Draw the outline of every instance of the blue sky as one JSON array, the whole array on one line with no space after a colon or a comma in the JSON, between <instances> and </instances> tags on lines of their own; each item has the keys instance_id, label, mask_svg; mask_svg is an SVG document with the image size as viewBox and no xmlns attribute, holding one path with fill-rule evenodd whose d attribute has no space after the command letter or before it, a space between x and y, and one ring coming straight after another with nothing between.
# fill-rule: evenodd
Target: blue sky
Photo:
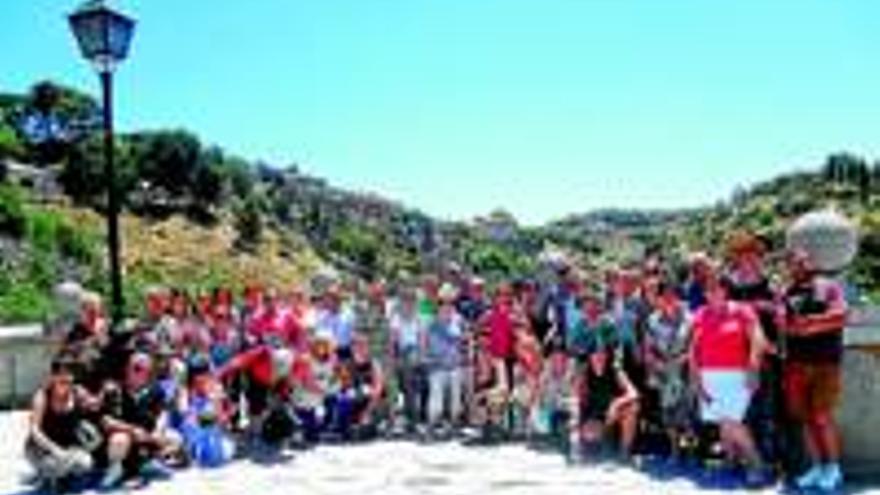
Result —
<instances>
[{"instance_id":1,"label":"blue sky","mask_svg":"<svg viewBox=\"0 0 880 495\"><path fill-rule=\"evenodd\" d=\"M768 178L779 172L818 165L826 154L842 149L880 158L880 1L862 0L262 0L258 2L190 0L119 0L117 4L140 20L130 59L118 72L117 117L122 128L185 127L237 154L281 164L297 161L302 169L346 187L379 192L445 218L468 218L501 205L528 224L599 207L668 207L700 205L726 197L736 185ZM63 18L78 2L63 0L7 0L0 3L0 90L24 90L35 80L49 77L95 92L98 85L89 67L79 59Z\"/></svg>"}]
</instances>

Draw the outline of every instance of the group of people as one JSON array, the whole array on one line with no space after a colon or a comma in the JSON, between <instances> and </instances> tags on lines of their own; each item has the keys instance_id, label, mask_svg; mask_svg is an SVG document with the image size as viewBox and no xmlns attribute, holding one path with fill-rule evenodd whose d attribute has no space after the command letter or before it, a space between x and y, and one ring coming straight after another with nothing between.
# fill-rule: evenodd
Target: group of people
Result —
<instances>
[{"instance_id":1,"label":"group of people","mask_svg":"<svg viewBox=\"0 0 880 495\"><path fill-rule=\"evenodd\" d=\"M347 442L387 436L490 442L517 439L562 451L573 463L613 458L636 465L640 459L661 459L667 473L691 465L728 473L749 486L763 486L783 478L803 489L833 490L841 486L840 439L832 414L841 393L842 335L847 309L841 284L817 272L808 252L789 252L782 277L772 276L766 260L766 242L744 231L732 234L723 262L695 252L680 268L654 253L637 263L587 275L565 262L553 263L551 277L524 278L491 284L457 269L394 284L333 282L315 289L248 286L239 301L227 288L194 295L171 289L153 287L145 296L144 315L124 329L110 329L98 297L84 297L80 319L67 332L45 385L35 395L25 451L40 480L62 490L88 482L106 489L168 475L185 466L219 467L234 458L330 442Z\"/></svg>"}]
</instances>

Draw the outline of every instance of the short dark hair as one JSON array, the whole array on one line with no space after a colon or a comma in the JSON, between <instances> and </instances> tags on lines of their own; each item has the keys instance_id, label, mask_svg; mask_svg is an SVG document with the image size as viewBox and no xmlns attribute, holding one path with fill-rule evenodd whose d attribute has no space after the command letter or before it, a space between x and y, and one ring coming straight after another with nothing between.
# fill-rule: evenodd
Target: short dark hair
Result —
<instances>
[{"instance_id":1,"label":"short dark hair","mask_svg":"<svg viewBox=\"0 0 880 495\"><path fill-rule=\"evenodd\" d=\"M50 365L50 372L52 375L65 374L75 375L77 364L76 360L71 356L66 354L62 354L53 359Z\"/></svg>"}]
</instances>

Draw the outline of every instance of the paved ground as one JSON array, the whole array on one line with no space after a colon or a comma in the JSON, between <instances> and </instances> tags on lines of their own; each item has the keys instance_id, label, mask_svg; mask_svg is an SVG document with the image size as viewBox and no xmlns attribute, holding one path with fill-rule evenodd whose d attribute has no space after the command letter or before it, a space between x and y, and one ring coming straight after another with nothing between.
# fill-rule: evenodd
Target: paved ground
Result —
<instances>
[{"instance_id":1,"label":"paved ground","mask_svg":"<svg viewBox=\"0 0 880 495\"><path fill-rule=\"evenodd\" d=\"M627 469L598 466L568 467L559 455L536 453L519 446L485 447L465 447L454 444L420 445L410 443L380 442L361 446L329 446L298 454L282 462L264 464L242 461L218 470L192 470L180 473L171 481L152 484L140 492L146 495L222 495L257 494L261 495L316 494L326 495L415 494L423 495L518 494L526 495L603 494L709 494L686 481L661 482ZM28 493L29 489L20 482L27 469L20 455L26 417L20 413L0 413L0 495Z\"/></svg>"}]
</instances>

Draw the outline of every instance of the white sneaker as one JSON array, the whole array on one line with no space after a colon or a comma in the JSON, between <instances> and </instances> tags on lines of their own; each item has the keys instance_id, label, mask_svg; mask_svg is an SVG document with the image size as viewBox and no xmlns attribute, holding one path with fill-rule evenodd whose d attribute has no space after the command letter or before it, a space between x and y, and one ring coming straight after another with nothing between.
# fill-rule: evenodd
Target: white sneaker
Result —
<instances>
[{"instance_id":1,"label":"white sneaker","mask_svg":"<svg viewBox=\"0 0 880 495\"><path fill-rule=\"evenodd\" d=\"M103 490L110 490L120 485L123 480L124 475L124 471L121 463L113 463L108 468L101 480L99 487Z\"/></svg>"},{"instance_id":2,"label":"white sneaker","mask_svg":"<svg viewBox=\"0 0 880 495\"><path fill-rule=\"evenodd\" d=\"M815 487L824 492L832 492L838 490L843 484L843 478L842 473L838 464L828 464L822 470L822 474Z\"/></svg>"},{"instance_id":3,"label":"white sneaker","mask_svg":"<svg viewBox=\"0 0 880 495\"><path fill-rule=\"evenodd\" d=\"M816 488L824 473L823 467L818 464L814 464L808 471L796 479L795 482L797 488L801 489Z\"/></svg>"}]
</instances>

